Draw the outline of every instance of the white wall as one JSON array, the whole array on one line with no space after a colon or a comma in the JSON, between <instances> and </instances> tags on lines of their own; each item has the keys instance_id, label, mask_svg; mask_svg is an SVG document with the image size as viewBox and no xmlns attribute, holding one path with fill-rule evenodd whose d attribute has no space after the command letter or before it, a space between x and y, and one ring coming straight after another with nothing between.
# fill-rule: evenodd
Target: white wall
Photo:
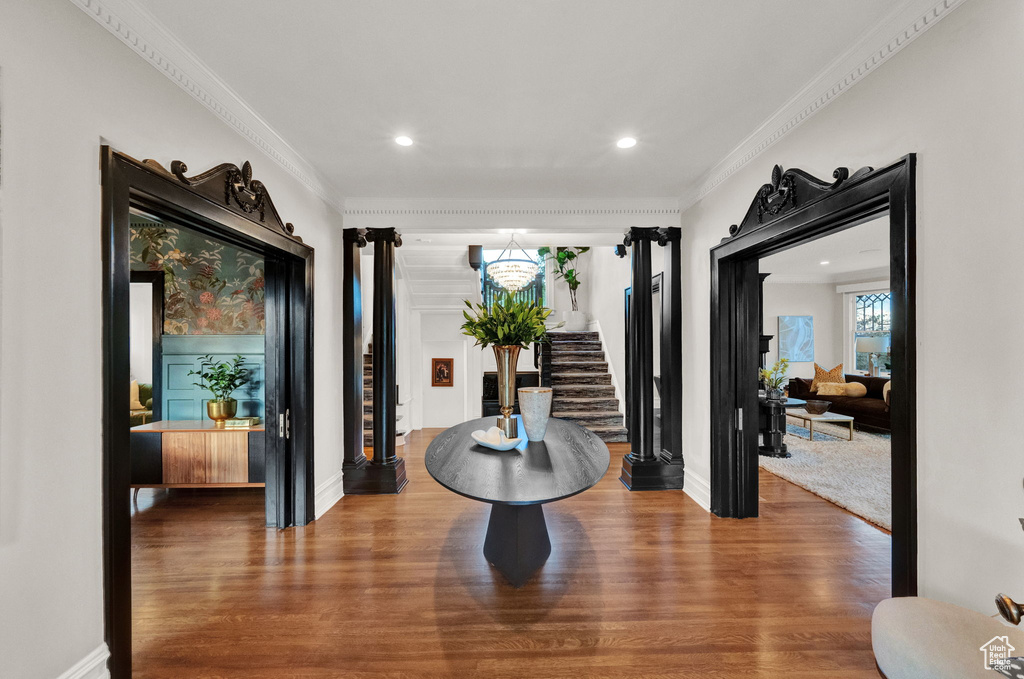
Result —
<instances>
[{"instance_id":1,"label":"white wall","mask_svg":"<svg viewBox=\"0 0 1024 679\"><path fill-rule=\"evenodd\" d=\"M592 273L580 288L587 288L587 294L590 304L586 308L591 320L598 323L603 334L604 348L609 364L609 368L621 389L625 390L625 309L624 290L631 285L630 257L621 258L615 255L613 246L601 246L589 252ZM625 405L620 401L620 409Z\"/></svg>"},{"instance_id":2,"label":"white wall","mask_svg":"<svg viewBox=\"0 0 1024 679\"><path fill-rule=\"evenodd\" d=\"M130 367L132 378L136 380L141 384L153 384L153 314L152 302L154 286L148 283L131 283L130 288Z\"/></svg>"},{"instance_id":3,"label":"white wall","mask_svg":"<svg viewBox=\"0 0 1024 679\"><path fill-rule=\"evenodd\" d=\"M684 236L684 438L688 492L699 492L699 480L710 478L709 389L709 250L741 219L758 188L770 177L773 164L800 168L827 179L836 166L882 166L909 152L918 152L917 212L918 354L918 459L920 593L993 613L992 598L999 590L1024 599L1024 538L1017 517L1024 515L1024 458L1016 422L1024 406L1019 380L1005 376L1024 363L1024 321L1018 296L1024 288L1024 270L1020 266L1024 237L1019 218L1024 202L1019 169L1024 130L1020 120L1024 104L1020 63L1006 56L1024 53L1024 3L1011 0L966 3L860 83L753 160L681 216ZM951 384L964 380L983 385L964 400ZM952 360L970 356L961 376L949 371Z\"/></svg>"},{"instance_id":4,"label":"white wall","mask_svg":"<svg viewBox=\"0 0 1024 679\"><path fill-rule=\"evenodd\" d=\"M790 362L788 377L814 378L814 362L826 369L831 369L842 361L843 343L842 295L836 292L836 285L832 283L787 283L771 284L770 276L763 285L764 308L763 318L764 322L763 333L772 336L768 358L768 365L778 360L778 316L813 316L814 336L814 360L810 362Z\"/></svg>"},{"instance_id":5,"label":"white wall","mask_svg":"<svg viewBox=\"0 0 1024 679\"><path fill-rule=\"evenodd\" d=\"M101 142L138 158L155 158L168 167L172 159L183 159L196 173L223 162L253 161L255 177L267 185L281 214L316 251L315 396L319 404L341 403L342 290L340 215L67 0L5 3L0 30L0 82L3 174L0 189L2 298L0 368L0 601L2 674L20 679L54 679L103 643L101 496L101 415L102 371L100 193L99 154ZM340 470L343 441L341 427L329 406L318 408L314 438L317 486ZM74 395L74 407L62 408L59 424L52 420L55 384L62 394ZM40 262L60 263L68 276L40 276Z\"/></svg>"},{"instance_id":6,"label":"white wall","mask_svg":"<svg viewBox=\"0 0 1024 679\"><path fill-rule=\"evenodd\" d=\"M478 368L470 366L469 350L480 352L479 348L471 347L471 341L460 333L459 328L463 321L461 312L455 311L424 312L420 312L421 372L422 426L426 428L439 427L448 427L479 415L479 397L472 402L472 384L480 382ZM432 358L453 358L453 387L432 387L429 374Z\"/></svg>"}]
</instances>

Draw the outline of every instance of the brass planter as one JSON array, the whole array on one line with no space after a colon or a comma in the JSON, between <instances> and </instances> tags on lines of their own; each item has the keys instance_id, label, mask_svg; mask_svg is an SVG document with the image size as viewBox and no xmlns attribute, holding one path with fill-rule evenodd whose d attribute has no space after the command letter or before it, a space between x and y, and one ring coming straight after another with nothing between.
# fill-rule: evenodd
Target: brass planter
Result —
<instances>
[{"instance_id":1,"label":"brass planter","mask_svg":"<svg viewBox=\"0 0 1024 679\"><path fill-rule=\"evenodd\" d=\"M216 427L223 427L225 420L232 418L237 414L237 400L232 398L221 401L214 401L212 400L207 402L207 409L208 417L215 422Z\"/></svg>"},{"instance_id":2,"label":"brass planter","mask_svg":"<svg viewBox=\"0 0 1024 679\"><path fill-rule=\"evenodd\" d=\"M493 345L497 368L499 409L502 415L497 418L497 426L510 438L518 438L518 429L516 420L512 415L514 409L516 393L516 368L521 347L517 345Z\"/></svg>"}]
</instances>

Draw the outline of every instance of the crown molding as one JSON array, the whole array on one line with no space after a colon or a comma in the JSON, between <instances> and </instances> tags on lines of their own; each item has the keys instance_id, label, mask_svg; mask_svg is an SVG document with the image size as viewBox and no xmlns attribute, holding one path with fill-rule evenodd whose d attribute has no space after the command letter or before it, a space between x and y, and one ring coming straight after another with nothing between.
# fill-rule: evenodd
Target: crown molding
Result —
<instances>
[{"instance_id":1,"label":"crown molding","mask_svg":"<svg viewBox=\"0 0 1024 679\"><path fill-rule=\"evenodd\" d=\"M708 172L694 190L684 193L680 200L680 206L684 211L705 197L723 182L868 75L966 1L959 0L905 0L882 20L851 48L832 62Z\"/></svg>"},{"instance_id":2,"label":"crown molding","mask_svg":"<svg viewBox=\"0 0 1024 679\"><path fill-rule=\"evenodd\" d=\"M150 64L255 146L327 203L341 212L344 206L340 194L317 171L252 108L188 48L147 11L131 0L69 0Z\"/></svg>"},{"instance_id":3,"label":"crown molding","mask_svg":"<svg viewBox=\"0 0 1024 679\"><path fill-rule=\"evenodd\" d=\"M514 229L518 230L541 229L565 231L620 231L631 226L677 226L680 212L677 198L608 199L600 200L477 200L346 198L344 213L346 227L372 228L386 225L411 230Z\"/></svg>"}]
</instances>

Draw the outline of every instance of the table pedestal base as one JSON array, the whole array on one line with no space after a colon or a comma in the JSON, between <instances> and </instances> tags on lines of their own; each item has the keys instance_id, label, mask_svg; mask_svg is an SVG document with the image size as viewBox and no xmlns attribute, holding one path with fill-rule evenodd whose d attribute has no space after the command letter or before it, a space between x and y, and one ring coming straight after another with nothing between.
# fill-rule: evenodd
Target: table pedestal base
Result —
<instances>
[{"instance_id":1,"label":"table pedestal base","mask_svg":"<svg viewBox=\"0 0 1024 679\"><path fill-rule=\"evenodd\" d=\"M546 561L551 551L551 546L541 504L513 505L493 504L483 550L487 560L516 588L522 587L529 579Z\"/></svg>"}]
</instances>

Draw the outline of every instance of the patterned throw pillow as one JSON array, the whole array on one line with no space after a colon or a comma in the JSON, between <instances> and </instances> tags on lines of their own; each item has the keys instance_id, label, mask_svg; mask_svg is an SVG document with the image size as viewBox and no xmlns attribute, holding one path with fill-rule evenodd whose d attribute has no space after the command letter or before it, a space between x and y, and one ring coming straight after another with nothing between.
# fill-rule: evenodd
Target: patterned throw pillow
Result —
<instances>
[{"instance_id":1,"label":"patterned throw pillow","mask_svg":"<svg viewBox=\"0 0 1024 679\"><path fill-rule=\"evenodd\" d=\"M867 392L867 386L858 382L850 382L845 385L845 394L846 396L858 398L866 396Z\"/></svg>"},{"instance_id":2,"label":"patterned throw pillow","mask_svg":"<svg viewBox=\"0 0 1024 679\"><path fill-rule=\"evenodd\" d=\"M817 394L820 396L846 396L846 385L841 383L823 382L818 387Z\"/></svg>"},{"instance_id":3,"label":"patterned throw pillow","mask_svg":"<svg viewBox=\"0 0 1024 679\"><path fill-rule=\"evenodd\" d=\"M814 364L815 376L811 385L810 391L816 393L820 383L845 383L845 378L843 370L843 364L841 363L831 370L825 370L816 363Z\"/></svg>"}]
</instances>

